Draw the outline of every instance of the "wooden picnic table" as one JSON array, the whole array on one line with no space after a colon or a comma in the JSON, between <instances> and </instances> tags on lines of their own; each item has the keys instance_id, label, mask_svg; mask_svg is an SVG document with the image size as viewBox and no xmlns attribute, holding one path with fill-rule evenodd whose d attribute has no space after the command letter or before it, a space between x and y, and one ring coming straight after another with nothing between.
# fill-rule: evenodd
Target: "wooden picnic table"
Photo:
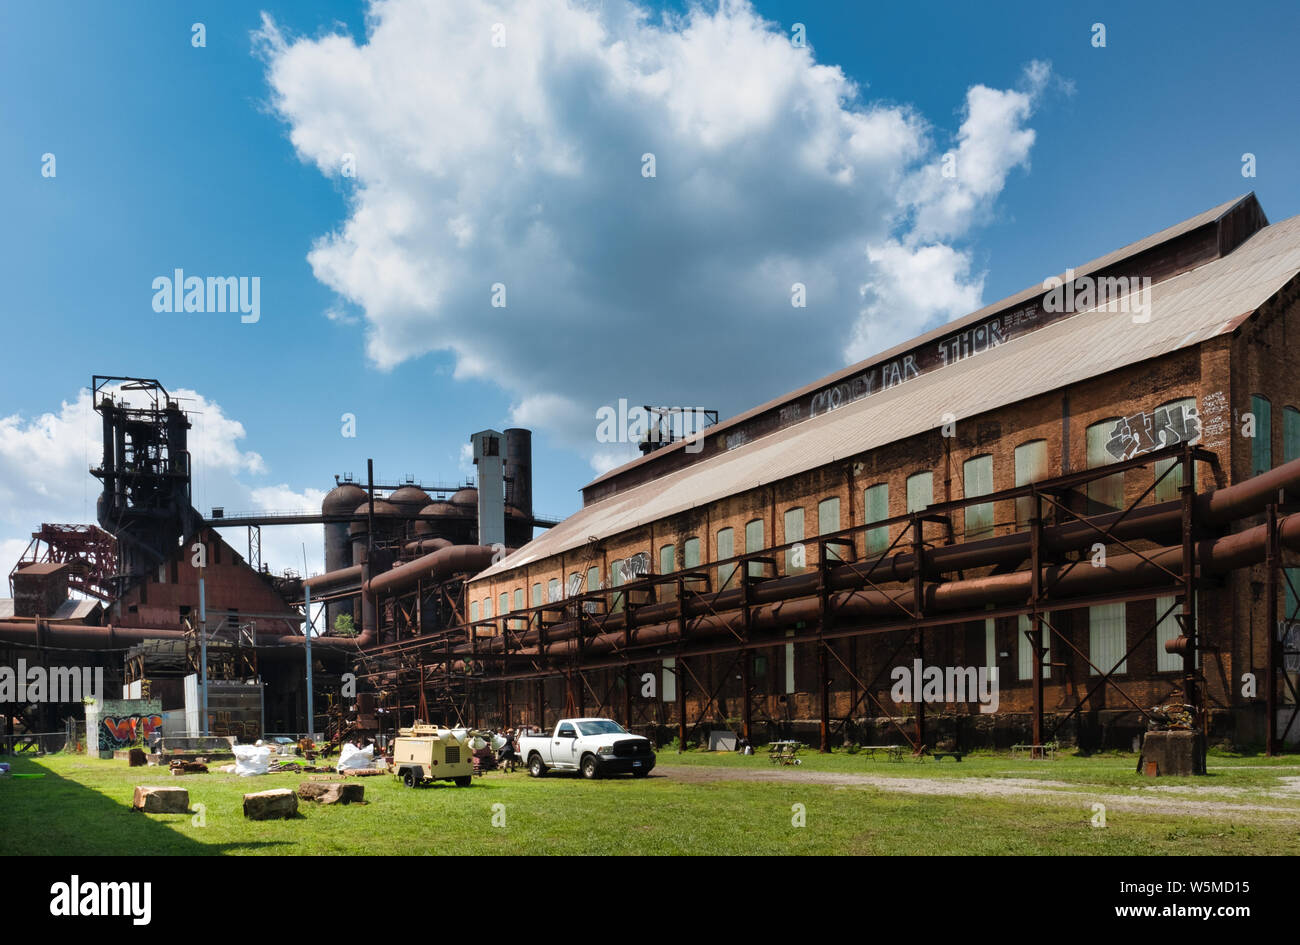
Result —
<instances>
[{"instance_id":1,"label":"wooden picnic table","mask_svg":"<svg viewBox=\"0 0 1300 945\"><path fill-rule=\"evenodd\" d=\"M769 743L769 758L773 764L792 765L801 765L801 760L796 756L803 747L803 742L784 740Z\"/></svg>"},{"instance_id":2,"label":"wooden picnic table","mask_svg":"<svg viewBox=\"0 0 1300 945\"><path fill-rule=\"evenodd\" d=\"M891 762L901 762L904 756L909 750L909 746L895 745L869 745L867 746L860 746L860 751L867 753L870 757L874 758L877 752L885 752Z\"/></svg>"}]
</instances>

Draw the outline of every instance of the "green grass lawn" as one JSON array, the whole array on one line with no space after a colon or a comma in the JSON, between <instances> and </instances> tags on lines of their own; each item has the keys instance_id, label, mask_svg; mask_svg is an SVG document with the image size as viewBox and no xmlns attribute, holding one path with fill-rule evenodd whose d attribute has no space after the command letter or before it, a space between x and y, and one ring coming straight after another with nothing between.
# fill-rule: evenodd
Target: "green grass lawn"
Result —
<instances>
[{"instance_id":1,"label":"green grass lawn","mask_svg":"<svg viewBox=\"0 0 1300 945\"><path fill-rule=\"evenodd\" d=\"M246 779L219 773L174 778L160 768L129 769L125 763L67 755L12 759L15 773L45 773L41 778L0 778L0 854L54 854L376 854L1086 854L1121 855L1213 854L1293 854L1300 846L1300 818L1261 814L1210 817L1108 810L1104 829L1091 826L1093 795L1148 791L1152 783L1135 775L1133 756L1066 758L1051 762L1013 761L1005 756L972 756L961 762L892 763L849 754L809 755L800 770L927 778L1028 778L1069 781L1072 789L1050 798L957 797L884 791L872 786L730 780L727 768L771 770L767 758L663 751L652 778L587 781L559 774L535 781L523 773L487 775L463 790L447 785L410 791L388 776L363 778L368 804L319 807L304 801L295 820L251 822L242 817L241 797L247 791L296 786L305 777L289 773ZM1292 806L1269 796L1282 777L1300 776L1300 764L1259 759L1213 759L1210 778L1161 779L1158 786L1227 789L1235 800ZM203 805L202 815L143 815L127 809L136 784L180 785L189 789L192 806ZM710 766L719 780L685 782L660 776L682 766ZM793 826L796 805L802 805L806 826Z\"/></svg>"}]
</instances>

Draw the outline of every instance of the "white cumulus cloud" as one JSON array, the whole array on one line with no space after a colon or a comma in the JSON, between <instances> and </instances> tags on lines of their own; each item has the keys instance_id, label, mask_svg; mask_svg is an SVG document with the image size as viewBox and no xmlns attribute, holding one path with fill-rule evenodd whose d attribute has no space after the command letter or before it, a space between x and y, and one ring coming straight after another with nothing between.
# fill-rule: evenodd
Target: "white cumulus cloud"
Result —
<instances>
[{"instance_id":1,"label":"white cumulus cloud","mask_svg":"<svg viewBox=\"0 0 1300 945\"><path fill-rule=\"evenodd\" d=\"M655 16L627 0L466 0L453 4L373 0L363 40L338 32L310 37L288 36L267 16L256 36L274 108L299 156L348 188L347 217L313 244L307 256L317 278L363 319L368 356L380 370L436 350L453 354L458 378L488 378L510 394L515 421L548 430L601 468L614 456L596 437L596 409L619 401L738 411L979 304L983 283L961 241L989 215L1012 170L1027 167L1035 133L1027 125L1051 73L1047 65L1031 62L1016 89L953 89L963 117L954 134L955 174L946 175L937 130L910 105L870 101L850 78L740 0ZM791 305L796 282L806 287L807 307Z\"/></svg>"}]
</instances>

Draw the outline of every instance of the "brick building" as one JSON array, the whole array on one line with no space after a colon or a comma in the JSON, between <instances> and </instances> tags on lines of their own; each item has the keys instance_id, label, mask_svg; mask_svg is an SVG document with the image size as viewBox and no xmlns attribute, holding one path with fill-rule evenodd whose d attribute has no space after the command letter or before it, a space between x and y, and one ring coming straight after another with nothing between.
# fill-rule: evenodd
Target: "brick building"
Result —
<instances>
[{"instance_id":1,"label":"brick building","mask_svg":"<svg viewBox=\"0 0 1300 945\"><path fill-rule=\"evenodd\" d=\"M1189 665L1163 645L1179 635L1182 592L1192 586L1201 646L1194 665L1211 735L1247 743L1263 740L1269 653L1268 588L1286 617L1296 609L1285 579L1270 586L1262 561L1196 578L1098 581L1067 594L1066 585L1116 561L1181 544L1182 476L1193 467L1196 494L1229 487L1300 458L1300 216L1271 225L1253 194L1238 198L707 429L701 442L668 444L587 484L581 510L465 584L465 615L473 627L474 710L480 719L545 725L565 711L597 711L670 733L731 726L760 740L778 735L871 743L901 737L1006 744L1031 738L1035 662L1032 626L1041 614L1043 736L1127 747L1146 722L1141 710L1179 697ZM972 699L918 705L893 698L893 670L917 660L940 667L998 667L998 711L988 714ZM1042 530L1075 523L1075 541L1038 552L1060 591L1040 588L1036 607L1000 590L981 601L980 587L1028 586L1029 554L982 552L1028 540L1037 507ZM1264 522L1264 508L1227 522L1196 518L1191 539L1212 542ZM974 549L960 566L929 567L945 547ZM1162 524L1120 532L1146 511L1170 509ZM807 581L759 609L765 587L792 586ZM928 563L908 576L896 567L912 552ZM944 596L966 588L965 602L939 613ZM1243 673L1259 677L1258 694L1243 695ZM1278 711L1292 700L1283 678ZM694 616L679 606L681 594L693 599ZM1088 471L1112 465L1122 470L1102 477ZM1025 490L1041 484L1041 501Z\"/></svg>"}]
</instances>

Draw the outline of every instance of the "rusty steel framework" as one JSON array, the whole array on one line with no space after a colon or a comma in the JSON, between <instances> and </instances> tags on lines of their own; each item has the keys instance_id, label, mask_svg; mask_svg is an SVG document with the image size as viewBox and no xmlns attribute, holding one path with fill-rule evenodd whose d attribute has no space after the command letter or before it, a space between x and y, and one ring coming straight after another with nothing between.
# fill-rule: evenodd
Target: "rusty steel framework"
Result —
<instances>
[{"instance_id":1,"label":"rusty steel framework","mask_svg":"<svg viewBox=\"0 0 1300 945\"><path fill-rule=\"evenodd\" d=\"M1152 717L1113 677L1174 609L1182 633L1165 648L1182 656L1181 697L1201 731L1206 726L1206 684L1196 656L1218 652L1200 642L1194 602L1208 560L1220 574L1242 566L1244 542L1213 536L1231 520L1202 521L1208 495L1195 495L1195 464L1205 463L1220 486L1223 478L1215 453L1183 443L1120 462L997 492L932 505L920 511L852 527L802 543L778 545L668 574L649 574L637 580L471 622L465 612L464 573L440 582L424 582L377 601L384 642L366 649L358 672L389 696L391 711L428 719L431 705L442 706L457 724L479 725L477 691L495 686L502 718L511 718L510 682L534 681L531 710L546 724L546 679L564 679L564 714L586 715L590 708L629 724L664 724L664 702L633 699L639 668L674 659L677 736L683 746L706 721L728 722L718 708L720 690L739 668L743 701L739 735L751 739L755 697L750 654L789 644L816 645L820 748L823 752L865 702L893 718L871 691L898 655L921 655L926 634L954 630L991 618L1028 616L1027 636L1032 650L1032 751L1039 752L1057 731L1108 687L1145 719ZM1100 667L1048 618L1049 611L1168 597L1176 602L1141 632L1114 666ZM1043 701L1044 630L1097 674L1085 696L1047 732ZM1028 503L1027 544L1021 531L987 541L956 541L953 521L965 507L1018 500ZM1276 752L1300 712L1295 686L1285 672L1279 632L1272 632L1269 647L1267 751ZM1134 500L1118 511L1097 514L1079 506L1089 482L1147 466L1170 460ZM1276 609L1283 569L1279 514L1296 510L1280 488L1266 515L1269 626L1277 628ZM874 680L856 675L858 644L875 635L904 631ZM911 732L894 722L901 738L919 753L928 746L925 704L918 700ZM854 560L868 530L903 526L884 552ZM851 684L849 711L831 718L831 673L844 673ZM795 570L778 563L801 545L817 549L815 564ZM700 658L731 660L712 688L697 673ZM1142 506L1161 482L1177 475L1178 500ZM1278 732L1279 674L1294 700L1288 723ZM1122 548L1106 567L1092 568L1088 548ZM598 691L589 673L622 668ZM687 715L687 691L700 697L694 719ZM847 639L850 650L847 662L830 643ZM971 579L962 572L991 566L994 574ZM1157 538L1174 535L1178 544L1160 548ZM1295 548L1300 530L1291 530L1288 540ZM939 573L957 573L956 581L940 580ZM712 577L727 574L715 590ZM990 558L991 543L1004 549Z\"/></svg>"},{"instance_id":2,"label":"rusty steel framework","mask_svg":"<svg viewBox=\"0 0 1300 945\"><path fill-rule=\"evenodd\" d=\"M9 574L12 597L13 577L23 566L34 563L62 563L68 565L68 582L71 589L104 602L113 601L114 594L117 553L117 543L113 536L94 525L56 524L44 523L32 536L31 541Z\"/></svg>"}]
</instances>

